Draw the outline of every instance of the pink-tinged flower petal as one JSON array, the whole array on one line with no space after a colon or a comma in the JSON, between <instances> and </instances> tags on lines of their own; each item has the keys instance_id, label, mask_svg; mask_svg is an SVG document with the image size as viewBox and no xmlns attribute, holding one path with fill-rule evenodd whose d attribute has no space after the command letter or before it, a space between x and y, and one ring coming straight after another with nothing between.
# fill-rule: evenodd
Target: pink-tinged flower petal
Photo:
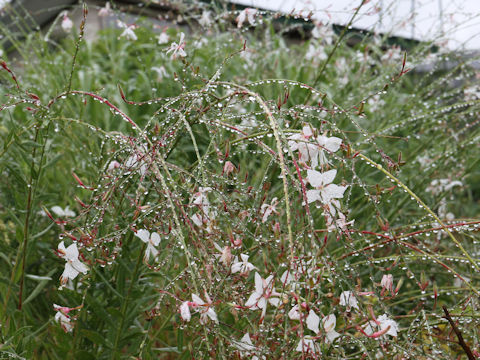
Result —
<instances>
[{"instance_id":1,"label":"pink-tinged flower petal","mask_svg":"<svg viewBox=\"0 0 480 360\"><path fill-rule=\"evenodd\" d=\"M245 304L245 307L248 307L253 310L260 308L257 305L258 302L262 295L257 293L258 292L255 292L251 294L249 298Z\"/></svg>"},{"instance_id":2,"label":"pink-tinged flower petal","mask_svg":"<svg viewBox=\"0 0 480 360\"><path fill-rule=\"evenodd\" d=\"M71 332L73 329L73 325L69 317L60 312L57 312L55 316L55 321L59 323L64 331L67 332Z\"/></svg>"},{"instance_id":3,"label":"pink-tinged flower petal","mask_svg":"<svg viewBox=\"0 0 480 360\"><path fill-rule=\"evenodd\" d=\"M191 318L191 315L188 303L188 301L184 301L180 307L180 312L181 318L185 321L189 322Z\"/></svg>"},{"instance_id":4,"label":"pink-tinged flower petal","mask_svg":"<svg viewBox=\"0 0 480 360\"><path fill-rule=\"evenodd\" d=\"M138 230L135 235L140 238L143 242L148 243L150 238L150 232L148 230L142 229L140 230Z\"/></svg>"},{"instance_id":5,"label":"pink-tinged flower petal","mask_svg":"<svg viewBox=\"0 0 480 360\"><path fill-rule=\"evenodd\" d=\"M66 249L64 243L64 241L61 241L58 246L57 248L59 251L63 259L64 258L65 258L66 253Z\"/></svg>"},{"instance_id":6,"label":"pink-tinged flower petal","mask_svg":"<svg viewBox=\"0 0 480 360\"><path fill-rule=\"evenodd\" d=\"M197 295L196 294L192 294L192 299L195 304L199 305L203 305L205 304L203 300Z\"/></svg>"},{"instance_id":7,"label":"pink-tinged flower petal","mask_svg":"<svg viewBox=\"0 0 480 360\"><path fill-rule=\"evenodd\" d=\"M300 320L301 314L300 316L300 312L298 310L298 305L296 305L289 311L288 316L291 320Z\"/></svg>"},{"instance_id":8,"label":"pink-tinged flower petal","mask_svg":"<svg viewBox=\"0 0 480 360\"><path fill-rule=\"evenodd\" d=\"M307 125L302 128L302 130L303 136L308 139L309 137L313 136L313 132L310 126Z\"/></svg>"},{"instance_id":9,"label":"pink-tinged flower petal","mask_svg":"<svg viewBox=\"0 0 480 360\"><path fill-rule=\"evenodd\" d=\"M313 310L310 310L309 314L306 320L307 328L311 330L317 334L319 333L319 327L320 319L318 315L317 316Z\"/></svg>"},{"instance_id":10,"label":"pink-tinged flower petal","mask_svg":"<svg viewBox=\"0 0 480 360\"><path fill-rule=\"evenodd\" d=\"M386 334L396 337L399 329L398 325L395 321L391 319L385 314L377 318L377 320L380 324L380 332L388 328L386 327L390 327Z\"/></svg>"}]
</instances>

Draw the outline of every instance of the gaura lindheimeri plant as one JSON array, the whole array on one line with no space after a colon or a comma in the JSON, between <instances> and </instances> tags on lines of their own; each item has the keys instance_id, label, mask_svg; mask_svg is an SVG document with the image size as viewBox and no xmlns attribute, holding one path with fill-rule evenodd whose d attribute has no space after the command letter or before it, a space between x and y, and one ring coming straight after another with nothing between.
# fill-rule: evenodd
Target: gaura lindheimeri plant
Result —
<instances>
[{"instance_id":1,"label":"gaura lindheimeri plant","mask_svg":"<svg viewBox=\"0 0 480 360\"><path fill-rule=\"evenodd\" d=\"M28 34L28 13L14 26L25 31L23 41L6 32L0 43L0 245L2 254L0 292L0 351L17 358L96 359L140 358L218 359L392 359L415 358L454 359L479 352L479 215L477 174L480 106L474 57L464 60L457 54L447 54L440 43L433 54L428 44L392 46L387 34L356 34L356 19L387 12L388 6L366 0L347 13L353 20L344 27L312 21L321 11L311 2L287 15L263 10L219 7L212 1L175 2L175 6L155 15L154 24L147 18L159 5L142 1L133 13L122 12L133 7L103 4L81 11L78 29L55 38L57 31ZM88 18L97 11L103 28L92 41ZM20 8L6 5L1 14L15 20ZM466 347L458 346L457 332L462 334ZM52 25L61 29L63 12ZM71 308L51 304L81 304Z\"/></svg>"}]
</instances>

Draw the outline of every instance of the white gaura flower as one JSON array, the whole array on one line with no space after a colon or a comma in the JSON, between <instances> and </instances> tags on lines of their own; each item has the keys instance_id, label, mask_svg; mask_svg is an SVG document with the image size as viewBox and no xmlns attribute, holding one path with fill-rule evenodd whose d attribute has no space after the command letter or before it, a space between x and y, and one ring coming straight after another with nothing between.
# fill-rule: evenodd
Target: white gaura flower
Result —
<instances>
[{"instance_id":1,"label":"white gaura flower","mask_svg":"<svg viewBox=\"0 0 480 360\"><path fill-rule=\"evenodd\" d=\"M159 45L166 44L168 43L170 39L168 34L164 31L161 32L163 33L161 33L157 36L157 40Z\"/></svg>"},{"instance_id":2,"label":"white gaura flower","mask_svg":"<svg viewBox=\"0 0 480 360\"><path fill-rule=\"evenodd\" d=\"M69 279L75 279L80 272L84 274L88 271L88 267L79 260L79 252L76 244L74 243L66 248L63 241L61 241L58 246L57 252L66 262L64 271L60 277L60 281L62 286L66 284Z\"/></svg>"},{"instance_id":3,"label":"white gaura flower","mask_svg":"<svg viewBox=\"0 0 480 360\"><path fill-rule=\"evenodd\" d=\"M154 232L150 233L149 231L144 229L141 229L137 231L135 235L140 238L143 242L147 244L147 247L145 251L144 259L145 261L149 261L151 254L155 258L156 258L158 254L158 250L156 248L159 244L161 240L161 239L158 233Z\"/></svg>"},{"instance_id":4,"label":"white gaura flower","mask_svg":"<svg viewBox=\"0 0 480 360\"><path fill-rule=\"evenodd\" d=\"M320 148L320 149L318 153L320 166L324 166L330 163L329 162L325 155L325 150L330 153L334 153L334 152L338 151L342 143L342 139L341 139L337 137L328 137L323 135L319 135L316 140Z\"/></svg>"},{"instance_id":5,"label":"white gaura flower","mask_svg":"<svg viewBox=\"0 0 480 360\"><path fill-rule=\"evenodd\" d=\"M393 275L391 274L386 274L382 276L381 283L382 289L381 293L382 297L383 295L386 291L388 291L393 295L394 295L393 282Z\"/></svg>"},{"instance_id":6,"label":"white gaura flower","mask_svg":"<svg viewBox=\"0 0 480 360\"><path fill-rule=\"evenodd\" d=\"M257 268L254 265L249 262L248 263L249 256L244 254L240 254L241 261L240 262L236 256L231 267L231 273L235 273L239 272L241 273L245 273L252 270Z\"/></svg>"},{"instance_id":7,"label":"white gaura flower","mask_svg":"<svg viewBox=\"0 0 480 360\"><path fill-rule=\"evenodd\" d=\"M380 336L389 335L395 337L397 337L399 329L397 322L391 319L385 314L377 318L376 321L370 320L364 327L364 331L367 335L375 338Z\"/></svg>"},{"instance_id":8,"label":"white gaura flower","mask_svg":"<svg viewBox=\"0 0 480 360\"><path fill-rule=\"evenodd\" d=\"M203 11L202 15L199 21L199 24L203 27L209 27L213 22L211 18L211 12L209 11Z\"/></svg>"},{"instance_id":9,"label":"white gaura flower","mask_svg":"<svg viewBox=\"0 0 480 360\"><path fill-rule=\"evenodd\" d=\"M192 301L191 305L196 311L200 313L200 323L205 325L209 317L213 321L218 324L218 318L216 313L213 308L212 302L209 296L205 292L206 303L198 296L196 294L192 294Z\"/></svg>"},{"instance_id":10,"label":"white gaura flower","mask_svg":"<svg viewBox=\"0 0 480 360\"><path fill-rule=\"evenodd\" d=\"M189 307L189 303L190 302L186 301L182 303L180 307L180 315L183 320L189 322L191 318L191 315Z\"/></svg>"},{"instance_id":11,"label":"white gaura flower","mask_svg":"<svg viewBox=\"0 0 480 360\"><path fill-rule=\"evenodd\" d=\"M188 56L184 50L186 43L184 40L185 36L186 35L182 32L180 35L180 39L178 45L175 41L171 44L169 50L168 48L166 52L167 54L171 52L172 52L171 58L175 60L177 56L184 57Z\"/></svg>"},{"instance_id":12,"label":"white gaura flower","mask_svg":"<svg viewBox=\"0 0 480 360\"><path fill-rule=\"evenodd\" d=\"M322 325L325 332L325 341L328 343L332 343L336 338L341 335L335 331L336 322L336 318L334 314L330 314L322 319ZM306 320L307 328L313 331L318 336L320 332L319 326L320 322L320 318L315 313L313 310L310 310L309 314Z\"/></svg>"},{"instance_id":13,"label":"white gaura flower","mask_svg":"<svg viewBox=\"0 0 480 360\"><path fill-rule=\"evenodd\" d=\"M250 8L246 8L240 12L236 19L238 29L239 28L241 28L246 19L252 26L255 24L255 17L257 13L257 9Z\"/></svg>"},{"instance_id":14,"label":"white gaura flower","mask_svg":"<svg viewBox=\"0 0 480 360\"><path fill-rule=\"evenodd\" d=\"M343 291L340 296L340 305L346 307L348 312L351 308L353 308L359 310L358 302L353 292L349 291Z\"/></svg>"},{"instance_id":15,"label":"white gaura flower","mask_svg":"<svg viewBox=\"0 0 480 360\"><path fill-rule=\"evenodd\" d=\"M56 304L53 304L54 309L56 312L54 320L59 323L62 328L65 332L72 332L73 328L73 324L68 314L68 312L73 310L67 307L63 307Z\"/></svg>"},{"instance_id":16,"label":"white gaura flower","mask_svg":"<svg viewBox=\"0 0 480 360\"><path fill-rule=\"evenodd\" d=\"M278 213L276 210L276 206L278 205L278 201L276 197L274 199L273 197L271 204L262 204L261 209L261 213L263 213L262 219L262 223L265 223L270 215L273 213L279 214Z\"/></svg>"},{"instance_id":17,"label":"white gaura flower","mask_svg":"<svg viewBox=\"0 0 480 360\"><path fill-rule=\"evenodd\" d=\"M119 20L117 20L117 26L118 26L124 29L124 30L120 36L120 37L124 37L128 40L135 41L138 39L134 31L137 26L133 24L129 25Z\"/></svg>"},{"instance_id":18,"label":"white gaura flower","mask_svg":"<svg viewBox=\"0 0 480 360\"><path fill-rule=\"evenodd\" d=\"M299 154L299 161L306 164L309 162L311 167L314 168L318 165L318 154L319 150L319 146L309 141L313 136L313 132L310 126L306 125L303 128L301 133L295 134L288 137L288 145L291 151L295 151L298 150Z\"/></svg>"},{"instance_id":19,"label":"white gaura flower","mask_svg":"<svg viewBox=\"0 0 480 360\"><path fill-rule=\"evenodd\" d=\"M261 315L260 322L262 322L266 313L267 305L269 303L277 307L280 303L280 298L281 294L275 291L274 286L274 282L273 275L271 275L265 279L262 279L260 275L256 271L255 276L255 291L251 295L245 304L245 307L252 309L250 310L262 309L262 313Z\"/></svg>"},{"instance_id":20,"label":"white gaura flower","mask_svg":"<svg viewBox=\"0 0 480 360\"><path fill-rule=\"evenodd\" d=\"M64 32L69 33L70 33L72 29L74 24L73 23L71 19L69 18L67 14L66 13L63 17L61 24L61 26Z\"/></svg>"},{"instance_id":21,"label":"white gaura flower","mask_svg":"<svg viewBox=\"0 0 480 360\"><path fill-rule=\"evenodd\" d=\"M68 206L64 209L63 209L59 206L53 206L51 209L57 216L62 217L75 217L76 215L76 213L71 210L70 210Z\"/></svg>"},{"instance_id":22,"label":"white gaura flower","mask_svg":"<svg viewBox=\"0 0 480 360\"><path fill-rule=\"evenodd\" d=\"M335 331L336 322L336 318L334 314L330 314L322 319L322 323L326 336L325 340L327 343L331 343L337 338L341 335Z\"/></svg>"},{"instance_id":23,"label":"white gaura flower","mask_svg":"<svg viewBox=\"0 0 480 360\"><path fill-rule=\"evenodd\" d=\"M347 187L348 186L339 186L335 184L332 184L337 172L336 170L330 170L326 172L322 173L315 170L307 170L307 175L306 179L316 190L307 190L307 199L308 203L310 203L319 200L324 204L328 204L332 199L343 198L344 193Z\"/></svg>"}]
</instances>

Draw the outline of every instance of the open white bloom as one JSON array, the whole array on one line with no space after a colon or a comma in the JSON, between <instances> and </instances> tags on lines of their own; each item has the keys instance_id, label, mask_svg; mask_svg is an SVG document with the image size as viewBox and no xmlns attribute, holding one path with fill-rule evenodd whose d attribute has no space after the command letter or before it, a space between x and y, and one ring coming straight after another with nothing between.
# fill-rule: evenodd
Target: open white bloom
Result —
<instances>
[{"instance_id":1,"label":"open white bloom","mask_svg":"<svg viewBox=\"0 0 480 360\"><path fill-rule=\"evenodd\" d=\"M255 276L255 291L251 295L245 304L245 307L249 307L251 310L262 309L260 321L262 321L266 313L267 305L269 303L277 307L280 303L279 293L275 291L274 286L274 282L273 275L271 275L265 279L262 279L260 275L256 271Z\"/></svg>"},{"instance_id":2,"label":"open white bloom","mask_svg":"<svg viewBox=\"0 0 480 360\"><path fill-rule=\"evenodd\" d=\"M69 316L68 317L68 313L71 309L69 308L60 306L56 304L53 304L54 309L56 312L54 320L59 323L62 328L65 332L72 332L73 328L73 325Z\"/></svg>"},{"instance_id":3,"label":"open white bloom","mask_svg":"<svg viewBox=\"0 0 480 360\"><path fill-rule=\"evenodd\" d=\"M191 315L189 307L189 303L188 301L184 301L180 307L180 315L183 320L189 322L191 318Z\"/></svg>"},{"instance_id":4,"label":"open white bloom","mask_svg":"<svg viewBox=\"0 0 480 360\"><path fill-rule=\"evenodd\" d=\"M188 56L184 50L186 43L184 40L185 36L186 35L182 32L180 35L180 39L178 45L175 41L171 44L169 49L167 49L167 54L171 52L172 52L171 58L175 60L177 56L184 57Z\"/></svg>"},{"instance_id":5,"label":"open white bloom","mask_svg":"<svg viewBox=\"0 0 480 360\"><path fill-rule=\"evenodd\" d=\"M257 13L257 9L250 8L246 8L240 12L236 19L238 29L239 28L241 28L246 19L251 24L249 25L254 25L255 23L255 17Z\"/></svg>"},{"instance_id":6,"label":"open white bloom","mask_svg":"<svg viewBox=\"0 0 480 360\"><path fill-rule=\"evenodd\" d=\"M337 332L335 330L336 322L336 318L334 314L330 314L322 319L322 323L326 336L326 337L325 341L328 343L332 343L337 337L342 336Z\"/></svg>"},{"instance_id":7,"label":"open white bloom","mask_svg":"<svg viewBox=\"0 0 480 360\"><path fill-rule=\"evenodd\" d=\"M240 254L241 262L240 260L239 262L237 257L235 257L234 261L231 267L231 273L235 273L239 272L244 273L252 270L257 268L252 264L248 262L249 256L244 254Z\"/></svg>"},{"instance_id":8,"label":"open white bloom","mask_svg":"<svg viewBox=\"0 0 480 360\"><path fill-rule=\"evenodd\" d=\"M317 135L317 141L320 146L320 149L318 153L320 166L321 165L322 166L329 164L329 162L325 155L325 150L330 153L334 153L334 152L338 151L342 143L342 139L341 139L337 137L328 137L323 135L319 135L318 137Z\"/></svg>"},{"instance_id":9,"label":"open white bloom","mask_svg":"<svg viewBox=\"0 0 480 360\"><path fill-rule=\"evenodd\" d=\"M359 310L358 302L353 292L349 291L343 291L340 296L340 305L346 307L348 311L352 308Z\"/></svg>"},{"instance_id":10,"label":"open white bloom","mask_svg":"<svg viewBox=\"0 0 480 360\"><path fill-rule=\"evenodd\" d=\"M219 323L217 315L213 308L212 302L209 296L205 292L205 297L208 303L206 303L198 296L196 294L192 294L192 301L191 305L196 311L200 313L200 323L205 325L209 317L213 321Z\"/></svg>"},{"instance_id":11,"label":"open white bloom","mask_svg":"<svg viewBox=\"0 0 480 360\"><path fill-rule=\"evenodd\" d=\"M51 209L57 216L62 217L75 217L76 215L76 213L69 209L69 206L68 206L64 209L63 209L59 206L53 206Z\"/></svg>"},{"instance_id":12,"label":"open white bloom","mask_svg":"<svg viewBox=\"0 0 480 360\"><path fill-rule=\"evenodd\" d=\"M307 170L307 181L317 190L308 190L306 195L308 203L310 203L319 200L324 204L328 204L332 199L343 198L344 193L347 187L348 186L339 186L335 184L332 184L337 172L336 170L330 170L326 172L322 173L315 170Z\"/></svg>"},{"instance_id":13,"label":"open white bloom","mask_svg":"<svg viewBox=\"0 0 480 360\"><path fill-rule=\"evenodd\" d=\"M66 262L64 271L60 277L60 281L62 286L67 283L68 279L75 279L80 272L84 274L88 271L88 267L79 260L79 252L76 244L74 243L66 248L63 241L61 241L58 246L57 252Z\"/></svg>"},{"instance_id":14,"label":"open white bloom","mask_svg":"<svg viewBox=\"0 0 480 360\"><path fill-rule=\"evenodd\" d=\"M261 213L263 213L262 219L262 223L265 223L270 215L273 213L278 213L276 210L276 206L278 205L278 201L276 197L272 199L272 203L270 204L262 204L261 209Z\"/></svg>"},{"instance_id":15,"label":"open white bloom","mask_svg":"<svg viewBox=\"0 0 480 360\"><path fill-rule=\"evenodd\" d=\"M66 13L63 17L61 24L62 29L67 33L71 32L72 29L74 24L73 23L71 19L69 18L67 14Z\"/></svg>"},{"instance_id":16,"label":"open white bloom","mask_svg":"<svg viewBox=\"0 0 480 360\"><path fill-rule=\"evenodd\" d=\"M135 235L140 238L143 242L147 244L147 247L145 251L144 260L147 261L150 259L150 255L153 255L154 258L156 258L158 254L158 250L156 248L159 244L161 240L160 235L156 232L152 232L151 234L148 230L142 229L141 229L137 231Z\"/></svg>"},{"instance_id":17,"label":"open white bloom","mask_svg":"<svg viewBox=\"0 0 480 360\"><path fill-rule=\"evenodd\" d=\"M135 25L131 24L132 25L127 25L127 24L119 20L117 20L117 26L118 26L124 29L124 30L120 36L120 37L124 37L128 40L136 41L138 39L134 31L134 30L136 27Z\"/></svg>"},{"instance_id":18,"label":"open white bloom","mask_svg":"<svg viewBox=\"0 0 480 360\"><path fill-rule=\"evenodd\" d=\"M199 21L199 24L203 27L209 27L213 22L211 18L211 12L209 11L203 11L202 15Z\"/></svg>"},{"instance_id":19,"label":"open white bloom","mask_svg":"<svg viewBox=\"0 0 480 360\"><path fill-rule=\"evenodd\" d=\"M161 44L165 44L169 42L169 35L164 31L157 36L157 38L158 44L163 45Z\"/></svg>"},{"instance_id":20,"label":"open white bloom","mask_svg":"<svg viewBox=\"0 0 480 360\"><path fill-rule=\"evenodd\" d=\"M291 151L295 151L298 150L299 154L299 161L305 164L310 161L310 167L315 168L318 164L318 157L319 147L315 144L309 141L313 136L313 132L310 126L306 125L308 126L304 126L301 133L295 134L289 137L288 145Z\"/></svg>"},{"instance_id":21,"label":"open white bloom","mask_svg":"<svg viewBox=\"0 0 480 360\"><path fill-rule=\"evenodd\" d=\"M370 320L364 327L364 330L367 335L371 335L375 336L375 333L379 333L383 335L389 335L395 337L397 337L398 332L399 328L397 322L389 318L386 314L384 314L377 318L377 321Z\"/></svg>"}]
</instances>

